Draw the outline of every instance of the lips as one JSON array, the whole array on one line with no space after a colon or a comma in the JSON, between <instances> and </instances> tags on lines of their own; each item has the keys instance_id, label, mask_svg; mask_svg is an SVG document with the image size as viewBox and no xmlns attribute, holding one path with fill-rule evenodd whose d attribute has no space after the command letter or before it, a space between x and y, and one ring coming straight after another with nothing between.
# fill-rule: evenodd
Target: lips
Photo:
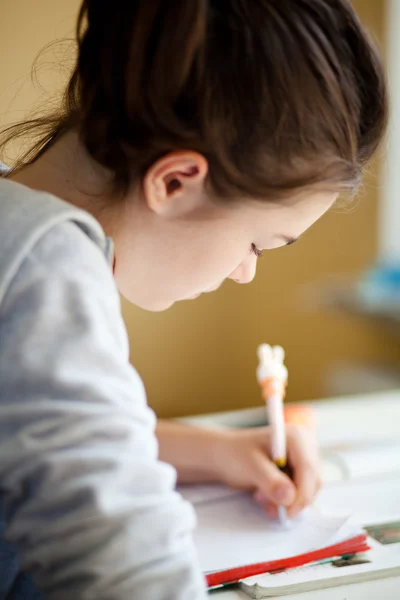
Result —
<instances>
[{"instance_id":1,"label":"lips","mask_svg":"<svg viewBox=\"0 0 400 600\"><path fill-rule=\"evenodd\" d=\"M221 287L222 283L217 286L213 288L208 289L188 297L188 299L195 299L199 297L204 293L209 293L213 292L217 290Z\"/></svg>"}]
</instances>

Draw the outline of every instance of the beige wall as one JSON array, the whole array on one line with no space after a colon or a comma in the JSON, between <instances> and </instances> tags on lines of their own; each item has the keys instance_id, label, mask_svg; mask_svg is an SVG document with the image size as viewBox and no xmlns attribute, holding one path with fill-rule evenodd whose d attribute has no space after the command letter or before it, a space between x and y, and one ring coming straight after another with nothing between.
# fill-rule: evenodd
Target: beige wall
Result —
<instances>
[{"instance_id":1,"label":"beige wall","mask_svg":"<svg viewBox=\"0 0 400 600\"><path fill-rule=\"evenodd\" d=\"M71 63L71 52L67 52L68 44L62 44L47 51L39 62L38 76L46 91L35 90L31 83L31 73L33 60L44 47L54 41L74 37L75 22L80 0L0 0L0 48L2 59L0 74L0 125L22 118L41 98L45 104L49 96L53 96Z\"/></svg>"},{"instance_id":2,"label":"beige wall","mask_svg":"<svg viewBox=\"0 0 400 600\"><path fill-rule=\"evenodd\" d=\"M318 397L322 392L322 376L329 364L336 359L400 359L400 350L379 330L360 321L330 314L311 314L303 311L298 301L298 290L303 284L332 273L357 273L371 261L375 255L379 181L376 168L370 170L365 192L357 209L349 214L330 213L295 246L268 253L260 263L258 277L252 285L242 287L229 282L218 292L191 303L180 304L163 314L152 314L124 305L124 312L130 335L133 361L145 380L150 403L160 415L166 416L255 405L260 398L254 378L256 345L262 341L282 344L287 348L290 371L290 399L295 400ZM79 3L75 0L15 0L11 2L0 0L0 54L3 60L0 75L0 122L4 124L24 115L34 100L43 102L43 96L33 92L29 83L30 64L40 48L53 39L72 33L74 20ZM381 39L383 35L383 1L358 0L354 3L364 20ZM63 50L46 53L42 74L51 92L60 85L60 66L55 69L48 64L54 58L62 64Z\"/></svg>"}]
</instances>

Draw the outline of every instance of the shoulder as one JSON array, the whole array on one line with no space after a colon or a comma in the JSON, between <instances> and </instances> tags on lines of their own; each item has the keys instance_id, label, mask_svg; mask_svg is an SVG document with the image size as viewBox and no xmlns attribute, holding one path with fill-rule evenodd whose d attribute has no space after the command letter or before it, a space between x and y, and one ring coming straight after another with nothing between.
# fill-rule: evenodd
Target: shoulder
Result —
<instances>
[{"instance_id":1,"label":"shoulder","mask_svg":"<svg viewBox=\"0 0 400 600\"><path fill-rule=\"evenodd\" d=\"M0 177L0 233L4 234L6 240L17 237L21 232L27 235L30 240L34 240L49 227L58 223L69 220L78 223L85 232L101 246L105 238L105 234L99 222L86 211L71 204L49 193L32 189L19 183ZM3 238L0 245L4 244Z\"/></svg>"},{"instance_id":2,"label":"shoulder","mask_svg":"<svg viewBox=\"0 0 400 600\"><path fill-rule=\"evenodd\" d=\"M8 323L8 327L18 339L27 333L17 332L22 323L24 332L35 331L35 337L43 341L43 336L55 336L50 346L55 350L57 346L65 345L67 336L73 336L77 344L83 347L82 335L93 349L102 347L105 341L117 351L122 351L124 359L128 354L128 340L121 313L120 299L111 269L101 249L73 222L63 222L48 229L25 256L9 284L0 304L0 323Z\"/></svg>"},{"instance_id":3,"label":"shoulder","mask_svg":"<svg viewBox=\"0 0 400 600\"><path fill-rule=\"evenodd\" d=\"M9 291L12 295L28 289L34 290L42 296L46 295L50 297L57 293L57 303L61 302L58 296L62 292L65 297L75 298L76 302L88 304L99 298L103 305L111 307L113 311L120 307L119 297L110 265L103 251L75 222L67 221L55 225L45 232L25 256L10 284Z\"/></svg>"},{"instance_id":4,"label":"shoulder","mask_svg":"<svg viewBox=\"0 0 400 600\"><path fill-rule=\"evenodd\" d=\"M68 272L68 269L90 270L101 271L105 277L112 278L110 265L112 250L112 244L106 237L99 223L88 213L52 195L35 191L10 181L0 179L0 304L9 286L25 263L46 265L48 271Z\"/></svg>"},{"instance_id":5,"label":"shoulder","mask_svg":"<svg viewBox=\"0 0 400 600\"><path fill-rule=\"evenodd\" d=\"M112 280L111 266L109 261L103 250L76 222L67 220L56 224L49 228L36 242L27 254L26 259L31 265L35 264L52 270L56 270L58 274L70 272L71 267L79 268L79 270L86 270L90 271L95 268L96 272L102 271L105 277Z\"/></svg>"}]
</instances>

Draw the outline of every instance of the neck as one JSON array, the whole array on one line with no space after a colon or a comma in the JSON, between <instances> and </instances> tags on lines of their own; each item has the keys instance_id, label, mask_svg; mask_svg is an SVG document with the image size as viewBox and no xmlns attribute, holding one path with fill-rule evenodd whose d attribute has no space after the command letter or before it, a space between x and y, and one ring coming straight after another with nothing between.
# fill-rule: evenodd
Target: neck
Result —
<instances>
[{"instance_id":1,"label":"neck","mask_svg":"<svg viewBox=\"0 0 400 600\"><path fill-rule=\"evenodd\" d=\"M109 189L110 175L107 171L92 160L80 142L75 132L68 132L32 164L23 167L9 176L11 180L36 190L47 192L89 212L98 219L107 235L112 235L110 215L103 217L104 208L108 206L112 200L107 192Z\"/></svg>"}]
</instances>

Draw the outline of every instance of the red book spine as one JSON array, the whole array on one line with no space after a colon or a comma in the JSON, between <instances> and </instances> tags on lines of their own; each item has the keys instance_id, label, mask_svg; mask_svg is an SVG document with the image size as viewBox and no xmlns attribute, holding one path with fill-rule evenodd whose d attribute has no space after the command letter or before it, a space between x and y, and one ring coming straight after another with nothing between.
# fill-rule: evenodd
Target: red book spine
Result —
<instances>
[{"instance_id":1,"label":"red book spine","mask_svg":"<svg viewBox=\"0 0 400 600\"><path fill-rule=\"evenodd\" d=\"M206 575L206 580L209 588L210 587L234 583L246 578L270 572L298 567L314 562L348 554L355 554L368 551L370 548L367 543L367 534L360 534L360 535L335 545L330 546L319 550L300 555L279 560L243 566Z\"/></svg>"}]
</instances>

